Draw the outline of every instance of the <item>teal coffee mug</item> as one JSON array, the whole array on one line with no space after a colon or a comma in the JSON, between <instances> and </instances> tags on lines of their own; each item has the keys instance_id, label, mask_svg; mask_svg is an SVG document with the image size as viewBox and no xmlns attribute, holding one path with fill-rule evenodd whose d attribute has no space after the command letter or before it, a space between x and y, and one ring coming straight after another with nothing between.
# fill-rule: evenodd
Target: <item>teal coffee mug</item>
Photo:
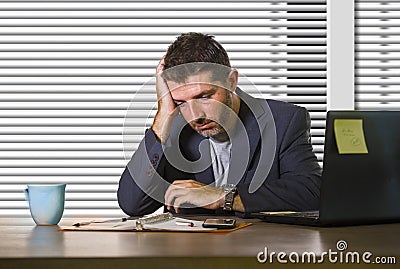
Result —
<instances>
[{"instance_id":1,"label":"teal coffee mug","mask_svg":"<svg viewBox=\"0 0 400 269\"><path fill-rule=\"evenodd\" d=\"M38 185L28 185L26 189L24 190L26 199L29 203L30 212L33 219L37 225L56 225L60 220L63 214L64 209L65 193L66 184Z\"/></svg>"}]
</instances>

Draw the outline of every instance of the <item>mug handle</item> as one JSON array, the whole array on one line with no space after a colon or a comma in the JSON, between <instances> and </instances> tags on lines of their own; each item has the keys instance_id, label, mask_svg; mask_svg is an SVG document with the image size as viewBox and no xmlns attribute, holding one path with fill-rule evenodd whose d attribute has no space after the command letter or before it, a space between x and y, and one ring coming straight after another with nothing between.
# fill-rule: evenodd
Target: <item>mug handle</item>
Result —
<instances>
[{"instance_id":1,"label":"mug handle","mask_svg":"<svg viewBox=\"0 0 400 269\"><path fill-rule=\"evenodd\" d=\"M24 188L24 192L26 200L29 201L30 200L29 197L29 191L27 187L25 190Z\"/></svg>"}]
</instances>

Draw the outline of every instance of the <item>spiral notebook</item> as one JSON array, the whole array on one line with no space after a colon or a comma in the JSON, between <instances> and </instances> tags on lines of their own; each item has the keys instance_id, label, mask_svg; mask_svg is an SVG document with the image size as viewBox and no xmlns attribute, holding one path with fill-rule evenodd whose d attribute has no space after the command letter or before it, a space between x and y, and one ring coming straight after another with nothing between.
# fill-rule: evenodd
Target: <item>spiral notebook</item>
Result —
<instances>
[{"instance_id":1,"label":"spiral notebook","mask_svg":"<svg viewBox=\"0 0 400 269\"><path fill-rule=\"evenodd\" d=\"M215 228L204 228L202 225L203 221L194 220L183 218L173 216L171 213L164 213L160 214L146 216L139 218L134 218L104 219L93 219L95 220L77 222L71 226L62 226L59 230L66 231L139 231L156 231L179 232L231 232L251 225L251 223L238 223L235 228L229 229L219 230Z\"/></svg>"}]
</instances>

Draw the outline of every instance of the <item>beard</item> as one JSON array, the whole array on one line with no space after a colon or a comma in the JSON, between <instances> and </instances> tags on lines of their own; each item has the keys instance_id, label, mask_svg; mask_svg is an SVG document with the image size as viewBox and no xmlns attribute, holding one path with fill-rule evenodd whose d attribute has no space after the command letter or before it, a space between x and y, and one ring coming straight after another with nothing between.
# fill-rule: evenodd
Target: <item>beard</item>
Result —
<instances>
[{"instance_id":1,"label":"beard","mask_svg":"<svg viewBox=\"0 0 400 269\"><path fill-rule=\"evenodd\" d=\"M207 130L195 130L201 135L208 138L211 137L217 136L218 135L225 134L226 132L224 128L219 124L217 124L214 128Z\"/></svg>"},{"instance_id":2,"label":"beard","mask_svg":"<svg viewBox=\"0 0 400 269\"><path fill-rule=\"evenodd\" d=\"M196 125L202 125L213 122L216 125L212 128L204 130L200 130L196 128L192 125L192 128L198 132L201 135L205 137L212 137L220 135L226 134L226 131L223 126L227 127L226 126L230 119L231 111L228 111L228 108L232 109L232 99L230 95L230 93L227 89L224 100L222 103L225 105L221 110L221 114L220 115L219 122L216 122L213 120L205 118L199 118L193 121L195 126Z\"/></svg>"}]
</instances>

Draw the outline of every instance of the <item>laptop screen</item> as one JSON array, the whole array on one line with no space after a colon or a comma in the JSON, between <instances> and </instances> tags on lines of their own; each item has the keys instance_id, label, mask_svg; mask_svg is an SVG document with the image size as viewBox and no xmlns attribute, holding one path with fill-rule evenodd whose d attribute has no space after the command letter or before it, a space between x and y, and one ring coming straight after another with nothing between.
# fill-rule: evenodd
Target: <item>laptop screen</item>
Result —
<instances>
[{"instance_id":1,"label":"laptop screen","mask_svg":"<svg viewBox=\"0 0 400 269\"><path fill-rule=\"evenodd\" d=\"M320 221L328 223L341 223L346 224L369 223L396 220L400 220L400 111L329 111L327 117L321 194L320 211Z\"/></svg>"}]
</instances>

